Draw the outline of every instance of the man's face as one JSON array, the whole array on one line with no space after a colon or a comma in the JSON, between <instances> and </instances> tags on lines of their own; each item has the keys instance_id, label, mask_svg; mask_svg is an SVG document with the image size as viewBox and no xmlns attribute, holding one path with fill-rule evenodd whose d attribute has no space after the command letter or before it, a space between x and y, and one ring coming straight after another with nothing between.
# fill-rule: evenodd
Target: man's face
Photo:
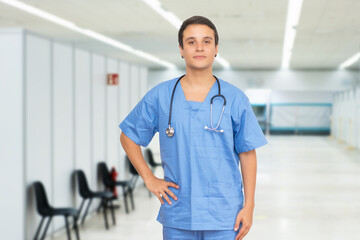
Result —
<instances>
[{"instance_id":1,"label":"man's face","mask_svg":"<svg viewBox=\"0 0 360 240\"><path fill-rule=\"evenodd\" d=\"M181 55L183 56L186 63L187 68L202 69L211 68L214 61L215 56L218 51L218 46L215 46L215 40L214 31L209 27L205 25L199 24L192 24L185 29L183 33L183 50L179 45Z\"/></svg>"}]
</instances>

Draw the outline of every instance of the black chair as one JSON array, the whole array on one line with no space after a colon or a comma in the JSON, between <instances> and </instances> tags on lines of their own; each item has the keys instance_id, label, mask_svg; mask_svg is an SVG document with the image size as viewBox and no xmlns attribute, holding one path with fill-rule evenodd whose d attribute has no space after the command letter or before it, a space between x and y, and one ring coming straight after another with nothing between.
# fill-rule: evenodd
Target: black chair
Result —
<instances>
[{"instance_id":1,"label":"black chair","mask_svg":"<svg viewBox=\"0 0 360 240\"><path fill-rule=\"evenodd\" d=\"M128 165L129 171L130 172L132 176L130 180L127 182L129 182L128 187L129 185L129 191L131 198L132 208L134 211L135 205L134 207L133 192L135 188L136 184L136 183L139 177L139 175L137 171L130 161L127 155L125 156L126 164Z\"/></svg>"},{"instance_id":2,"label":"black chair","mask_svg":"<svg viewBox=\"0 0 360 240\"><path fill-rule=\"evenodd\" d=\"M115 226L116 222L114 211L114 208L112 200L116 199L115 198L112 192L100 192L102 191L95 192L90 190L86 177L83 171L81 170L77 170L76 173L77 178L78 182L79 191L80 195L83 199L78 212L78 216L79 218L83 207L86 200L89 199L89 201L84 214L82 218L81 224L83 224L88 212L90 206L92 202L93 198L100 198L101 200L100 207L103 208L103 212L106 230L107 229L109 228L108 224L107 215L107 209L110 208L112 216L113 223Z\"/></svg>"},{"instance_id":3,"label":"black chair","mask_svg":"<svg viewBox=\"0 0 360 240\"><path fill-rule=\"evenodd\" d=\"M132 207L134 210L133 200L132 191L130 191L130 182L128 181L113 181L111 178L111 176L108 168L106 163L105 162L101 162L98 164L98 168L100 172L103 183L107 190L111 191L114 187L121 186L123 194L124 202L126 213L129 213L128 205L127 201L127 197L129 194L132 203Z\"/></svg>"},{"instance_id":4,"label":"black chair","mask_svg":"<svg viewBox=\"0 0 360 240\"><path fill-rule=\"evenodd\" d=\"M145 158L149 164L151 168L152 172L153 170L153 173L156 167L159 167L163 164L155 162L152 151L150 150L152 149L147 148L145 151Z\"/></svg>"},{"instance_id":5,"label":"black chair","mask_svg":"<svg viewBox=\"0 0 360 240\"><path fill-rule=\"evenodd\" d=\"M43 232L41 239L45 239L46 233L53 217L60 215L64 216L66 225L67 235L68 239L71 240L70 230L69 229L68 217L72 216L74 220L74 227L76 235L77 240L80 240L77 224L78 211L74 208L55 208L51 207L48 201L46 193L43 184L39 181L32 183L35 191L37 211L42 217L41 221L35 235L34 240L37 240L44 221L46 217L50 217Z\"/></svg>"}]
</instances>

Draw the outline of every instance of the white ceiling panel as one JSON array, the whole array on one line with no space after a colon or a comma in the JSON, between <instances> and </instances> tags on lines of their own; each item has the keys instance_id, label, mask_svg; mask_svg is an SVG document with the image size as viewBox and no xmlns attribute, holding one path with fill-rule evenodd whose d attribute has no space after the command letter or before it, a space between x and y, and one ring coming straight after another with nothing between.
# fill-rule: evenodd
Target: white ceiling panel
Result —
<instances>
[{"instance_id":1,"label":"white ceiling panel","mask_svg":"<svg viewBox=\"0 0 360 240\"><path fill-rule=\"evenodd\" d=\"M173 13L182 20L195 15L204 15L214 22L217 27L220 38L219 52L230 64L233 69L277 69L281 67L282 53L288 1L284 0L263 1L259 0L226 0L222 1L214 0L181 1L169 0L159 0L163 8ZM179 54L176 29L141 0L64 0L60 1L50 0L24 0L23 2L75 23L81 27L95 31L131 46L136 49L144 51L176 65L181 68L185 66ZM360 0L304 0L290 65L291 69L335 69L343 62L360 50ZM96 52L153 68L163 68L162 66L105 44L37 17L0 3L0 27L21 27L38 34L74 44L79 47ZM352 69L358 69L360 64L353 64ZM217 62L214 68L222 68Z\"/></svg>"}]
</instances>

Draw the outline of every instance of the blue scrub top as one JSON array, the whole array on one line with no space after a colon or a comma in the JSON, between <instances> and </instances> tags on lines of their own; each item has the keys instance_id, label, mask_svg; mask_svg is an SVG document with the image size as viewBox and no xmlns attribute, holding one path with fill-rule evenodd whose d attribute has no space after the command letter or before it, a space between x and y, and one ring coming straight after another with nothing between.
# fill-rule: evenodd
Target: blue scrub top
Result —
<instances>
[{"instance_id":1,"label":"blue scrub top","mask_svg":"<svg viewBox=\"0 0 360 240\"><path fill-rule=\"evenodd\" d=\"M177 202L170 197L172 205L166 203L161 206L157 220L165 226L175 228L191 230L233 230L237 214L242 209L244 200L241 174L239 168L239 153L250 151L267 143L246 95L238 88L220 79L221 94L225 96L227 102L218 130L223 128L224 132L216 132L204 129L205 125L211 127L210 118L210 99L218 93L218 86L216 81L210 90L204 102L186 101L180 82L177 86L174 95L171 124L176 132L171 139L166 135L165 131L168 127L169 110L172 91L178 78L176 78L159 84L150 90L123 121L120 126L124 134L137 144L146 147L152 139L155 133L159 131L161 159L165 180L179 185L179 190L169 187L178 198ZM213 126L216 127L223 107L223 99L219 97L213 101Z\"/></svg>"}]
</instances>

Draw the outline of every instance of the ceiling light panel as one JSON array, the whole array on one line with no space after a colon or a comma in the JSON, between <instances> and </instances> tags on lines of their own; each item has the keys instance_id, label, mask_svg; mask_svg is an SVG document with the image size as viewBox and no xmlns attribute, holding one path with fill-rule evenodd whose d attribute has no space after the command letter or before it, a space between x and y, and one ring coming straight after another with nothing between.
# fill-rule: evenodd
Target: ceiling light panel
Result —
<instances>
[{"instance_id":1,"label":"ceiling light panel","mask_svg":"<svg viewBox=\"0 0 360 240\"><path fill-rule=\"evenodd\" d=\"M290 63L292 55L294 44L296 36L296 28L297 28L301 12L303 0L289 0L288 4L287 17L285 29L285 34L284 38L283 51L282 62L281 66L285 69L289 68Z\"/></svg>"}]
</instances>

